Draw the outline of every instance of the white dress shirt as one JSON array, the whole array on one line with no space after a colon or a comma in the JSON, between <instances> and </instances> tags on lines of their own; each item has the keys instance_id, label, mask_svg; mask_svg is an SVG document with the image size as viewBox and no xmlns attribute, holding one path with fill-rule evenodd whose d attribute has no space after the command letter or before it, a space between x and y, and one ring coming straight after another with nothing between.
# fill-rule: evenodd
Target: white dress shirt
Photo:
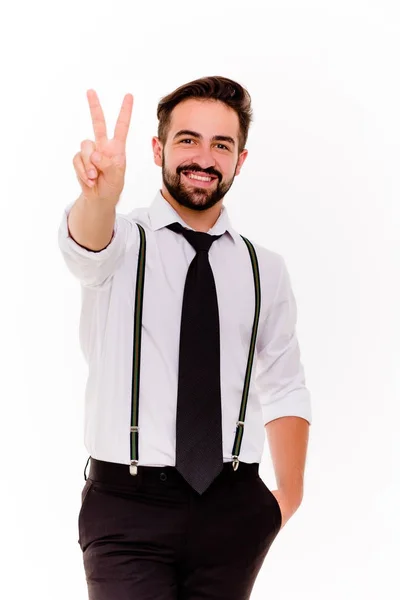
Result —
<instances>
[{"instance_id":1,"label":"white dress shirt","mask_svg":"<svg viewBox=\"0 0 400 600\"><path fill-rule=\"evenodd\" d=\"M80 325L80 345L88 365L84 418L84 444L90 456L102 460L130 465L130 428L135 291L139 242L137 222L145 228L147 245L143 304L139 407L139 465L175 466L175 441L180 323L184 285L189 265L196 251L184 237L166 228L173 221L191 229L158 191L151 206L133 209L127 216L117 213L113 237L109 245L99 253L87 250L75 242L69 234L67 218L73 203L65 209L59 230L59 245L67 267L81 284L82 298ZM281 416L299 416L311 423L310 395L306 385L295 328L297 316L296 305L284 259L278 254L254 243L258 259L261 283L261 312L239 461L261 462L266 435L264 424ZM215 235L224 234L210 247L209 258L216 284L220 322L223 461L231 461L237 421L239 416L255 308L254 280L249 253L246 244L230 223L227 210L223 205L219 219L207 233Z\"/></svg>"}]
</instances>

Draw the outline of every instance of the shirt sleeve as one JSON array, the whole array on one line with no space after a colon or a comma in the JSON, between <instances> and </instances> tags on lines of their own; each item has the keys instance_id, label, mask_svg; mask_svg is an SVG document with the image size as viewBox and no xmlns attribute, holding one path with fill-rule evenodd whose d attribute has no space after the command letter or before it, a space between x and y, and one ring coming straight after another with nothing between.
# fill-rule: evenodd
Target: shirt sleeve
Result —
<instances>
[{"instance_id":1,"label":"shirt sleeve","mask_svg":"<svg viewBox=\"0 0 400 600\"><path fill-rule=\"evenodd\" d=\"M303 366L300 359L300 350L296 333L297 307L289 276L284 259L280 256L282 262L277 290L269 313L261 331L258 345L260 349L257 354L256 387L260 398L264 424L282 416L296 416L304 418L311 424L311 407L310 394L305 384L305 378Z\"/></svg>"},{"instance_id":2,"label":"shirt sleeve","mask_svg":"<svg viewBox=\"0 0 400 600\"><path fill-rule=\"evenodd\" d=\"M90 287L98 287L106 284L122 262L128 248L133 244L138 243L139 237L137 226L124 215L116 214L116 218L112 238L107 247L100 251L94 251L86 248L77 243L70 235L68 225L68 216L74 203L70 203L64 211L58 233L58 243L65 262L70 272L79 280L82 285Z\"/></svg>"}]
</instances>

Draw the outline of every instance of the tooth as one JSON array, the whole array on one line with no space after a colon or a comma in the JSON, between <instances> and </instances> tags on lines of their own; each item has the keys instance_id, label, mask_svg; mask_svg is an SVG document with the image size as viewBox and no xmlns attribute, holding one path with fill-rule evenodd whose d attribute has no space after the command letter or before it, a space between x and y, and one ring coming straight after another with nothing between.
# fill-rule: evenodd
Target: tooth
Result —
<instances>
[{"instance_id":1,"label":"tooth","mask_svg":"<svg viewBox=\"0 0 400 600\"><path fill-rule=\"evenodd\" d=\"M188 177L190 178L199 180L204 181L211 181L211 179L210 177L206 177L198 176L191 174L189 174Z\"/></svg>"}]
</instances>

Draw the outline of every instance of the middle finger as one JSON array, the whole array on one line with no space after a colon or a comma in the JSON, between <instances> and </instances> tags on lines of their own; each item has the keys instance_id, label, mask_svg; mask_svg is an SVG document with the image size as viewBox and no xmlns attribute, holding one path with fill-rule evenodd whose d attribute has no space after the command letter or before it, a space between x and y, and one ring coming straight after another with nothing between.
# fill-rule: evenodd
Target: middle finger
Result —
<instances>
[{"instance_id":1,"label":"middle finger","mask_svg":"<svg viewBox=\"0 0 400 600\"><path fill-rule=\"evenodd\" d=\"M131 117L132 113L133 101L133 94L126 94L123 101L117 121L115 128L114 135L114 139L121 141L123 143L125 143L127 138Z\"/></svg>"}]
</instances>

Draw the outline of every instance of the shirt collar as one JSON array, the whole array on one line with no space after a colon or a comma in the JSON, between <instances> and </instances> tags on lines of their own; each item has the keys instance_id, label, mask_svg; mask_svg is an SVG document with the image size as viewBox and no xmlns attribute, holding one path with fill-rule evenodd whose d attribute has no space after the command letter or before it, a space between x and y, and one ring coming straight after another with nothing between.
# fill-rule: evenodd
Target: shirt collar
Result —
<instances>
[{"instance_id":1,"label":"shirt collar","mask_svg":"<svg viewBox=\"0 0 400 600\"><path fill-rule=\"evenodd\" d=\"M159 189L149 209L150 226L153 231L160 229L174 222L178 222L183 226L187 228L192 229L180 216L165 198ZM241 240L240 236L233 228L230 221L226 207L222 206L220 215L214 226L206 233L213 235L220 235L226 232L228 232L233 241L236 243Z\"/></svg>"}]
</instances>

